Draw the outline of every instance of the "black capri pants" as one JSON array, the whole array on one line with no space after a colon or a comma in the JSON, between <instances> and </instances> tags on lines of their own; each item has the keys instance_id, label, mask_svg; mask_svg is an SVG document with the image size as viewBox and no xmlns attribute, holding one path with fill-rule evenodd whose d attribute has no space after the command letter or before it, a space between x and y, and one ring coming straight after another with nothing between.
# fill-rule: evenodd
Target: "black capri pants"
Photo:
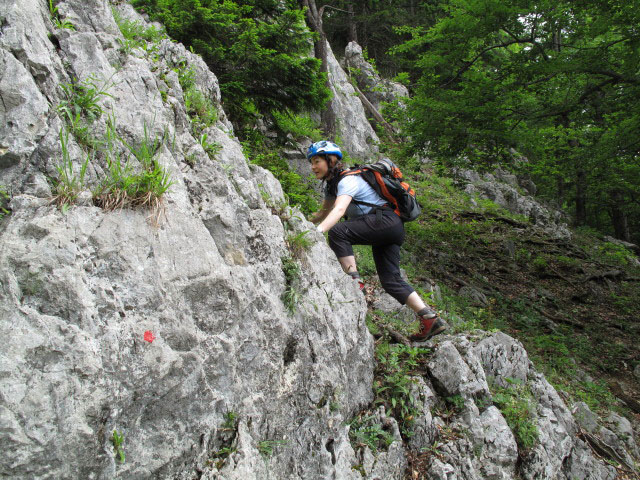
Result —
<instances>
[{"instance_id":1,"label":"black capri pants","mask_svg":"<svg viewBox=\"0 0 640 480\"><path fill-rule=\"evenodd\" d=\"M338 223L328 231L329 245L338 258L354 255L352 245L371 245L377 272L384 290L404 306L409 295L414 292L413 288L401 278L399 263L400 259L400 248L405 238L405 232L403 223L398 215L388 208L379 208L374 212L349 220Z\"/></svg>"}]
</instances>

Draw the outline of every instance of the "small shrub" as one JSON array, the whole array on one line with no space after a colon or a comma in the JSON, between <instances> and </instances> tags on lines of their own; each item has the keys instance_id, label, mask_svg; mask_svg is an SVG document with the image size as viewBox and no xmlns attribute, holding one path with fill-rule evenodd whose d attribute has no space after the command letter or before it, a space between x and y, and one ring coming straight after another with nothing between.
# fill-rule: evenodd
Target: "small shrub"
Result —
<instances>
[{"instance_id":1,"label":"small shrub","mask_svg":"<svg viewBox=\"0 0 640 480\"><path fill-rule=\"evenodd\" d=\"M123 445L124 440L124 436L116 431L118 430L114 430L111 440L114 448L115 456L121 463L125 463L125 455Z\"/></svg>"},{"instance_id":2,"label":"small shrub","mask_svg":"<svg viewBox=\"0 0 640 480\"><path fill-rule=\"evenodd\" d=\"M350 441L354 449L368 447L375 455L380 450L387 450L394 440L393 436L389 432L385 431L381 425L375 421L373 414L368 416L361 416L357 417L349 423L350 427L349 434Z\"/></svg>"},{"instance_id":3,"label":"small shrub","mask_svg":"<svg viewBox=\"0 0 640 480\"><path fill-rule=\"evenodd\" d=\"M10 208L9 210L10 195L6 188L0 184L0 220L11 213Z\"/></svg>"},{"instance_id":4,"label":"small shrub","mask_svg":"<svg viewBox=\"0 0 640 480\"><path fill-rule=\"evenodd\" d=\"M548 270L549 264L548 266L548 261L542 256L538 256L533 259L532 264L534 271L538 273L538 274L542 274L546 272Z\"/></svg>"},{"instance_id":5,"label":"small shrub","mask_svg":"<svg viewBox=\"0 0 640 480\"><path fill-rule=\"evenodd\" d=\"M290 314L294 314L300 301L302 294L300 287L300 278L301 272L300 267L296 260L291 257L282 257L282 268L285 278L286 286L281 298L285 306Z\"/></svg>"},{"instance_id":6,"label":"small shrub","mask_svg":"<svg viewBox=\"0 0 640 480\"><path fill-rule=\"evenodd\" d=\"M314 142L318 141L324 138L321 130L317 124L311 118L308 114L298 115L286 110L283 112L276 110L271 112L277 128L285 135L291 134L296 139L307 138Z\"/></svg>"}]
</instances>

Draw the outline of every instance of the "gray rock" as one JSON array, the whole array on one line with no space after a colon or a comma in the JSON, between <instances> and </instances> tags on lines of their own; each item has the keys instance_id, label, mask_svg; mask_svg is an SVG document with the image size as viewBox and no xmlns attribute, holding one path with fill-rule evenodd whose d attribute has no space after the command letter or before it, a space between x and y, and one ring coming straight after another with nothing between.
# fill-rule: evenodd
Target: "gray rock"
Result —
<instances>
[{"instance_id":1,"label":"gray rock","mask_svg":"<svg viewBox=\"0 0 640 480\"><path fill-rule=\"evenodd\" d=\"M347 76L335 57L329 45L327 43L329 80L333 95L331 102L334 108L340 113L338 119L338 130L342 140L341 147L353 157L361 161L368 162L378 151L377 144L379 140L377 135L368 121L364 108Z\"/></svg>"},{"instance_id":2,"label":"gray rock","mask_svg":"<svg viewBox=\"0 0 640 480\"><path fill-rule=\"evenodd\" d=\"M477 172L461 169L456 171L456 176L465 182L464 189L471 196L477 196L491 200L501 207L513 213L523 215L529 218L532 223L541 228L549 235L555 238L567 239L571 237L567 224L567 219L563 213L548 206L543 205L531 196L521 194L517 188L519 184L516 177L499 169L493 174L486 173L482 176Z\"/></svg>"},{"instance_id":3,"label":"gray rock","mask_svg":"<svg viewBox=\"0 0 640 480\"><path fill-rule=\"evenodd\" d=\"M591 433L595 432L598 427L598 417L591 411L586 403L582 402L578 402L572 406L572 413L578 424L587 432Z\"/></svg>"},{"instance_id":4,"label":"gray rock","mask_svg":"<svg viewBox=\"0 0 640 480\"><path fill-rule=\"evenodd\" d=\"M477 306L484 306L488 305L489 301L485 294L476 288L468 286L462 286L458 292L459 296L469 299L472 305Z\"/></svg>"},{"instance_id":5,"label":"gray rock","mask_svg":"<svg viewBox=\"0 0 640 480\"><path fill-rule=\"evenodd\" d=\"M365 96L378 111L381 111L384 102L390 103L398 100L402 104L403 100L409 97L409 93L407 88L399 83L384 79L377 73L372 65L364 58L361 46L355 42L350 42L347 46L345 50L344 64L349 74L354 76L358 86Z\"/></svg>"},{"instance_id":6,"label":"gray rock","mask_svg":"<svg viewBox=\"0 0 640 480\"><path fill-rule=\"evenodd\" d=\"M436 388L442 396L449 397L460 395L465 398L472 396L488 396L489 390L484 373L477 357L471 352L464 357L457 349L464 348L460 344L456 345L452 340L446 340L437 346L433 359L428 364L430 374Z\"/></svg>"},{"instance_id":7,"label":"gray rock","mask_svg":"<svg viewBox=\"0 0 640 480\"><path fill-rule=\"evenodd\" d=\"M47 100L40 91L30 72L11 53L4 49L0 49L0 114L0 169L16 165L30 156L36 148L38 140L43 136L49 107Z\"/></svg>"}]
</instances>

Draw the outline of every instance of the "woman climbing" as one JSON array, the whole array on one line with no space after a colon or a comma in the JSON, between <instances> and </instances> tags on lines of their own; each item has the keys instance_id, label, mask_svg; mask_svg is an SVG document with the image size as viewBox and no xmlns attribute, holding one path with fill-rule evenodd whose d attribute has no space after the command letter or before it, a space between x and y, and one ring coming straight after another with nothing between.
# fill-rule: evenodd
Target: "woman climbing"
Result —
<instances>
[{"instance_id":1,"label":"woman climbing","mask_svg":"<svg viewBox=\"0 0 640 480\"><path fill-rule=\"evenodd\" d=\"M320 233L328 232L329 245L336 255L344 271L357 281L360 277L355 260L352 245L371 245L377 272L384 290L402 304L408 305L417 315L420 322L420 331L409 338L414 341L423 341L446 330L448 326L431 308L426 305L414 289L401 278L399 265L400 257L400 249L405 237L404 225L401 219L360 175L340 175L345 168L342 162L342 153L337 144L327 141L312 143L307 152L307 157L311 164L311 168L316 178L324 182L324 201L320 210L310 217ZM344 222L338 222L344 215L348 220Z\"/></svg>"}]
</instances>

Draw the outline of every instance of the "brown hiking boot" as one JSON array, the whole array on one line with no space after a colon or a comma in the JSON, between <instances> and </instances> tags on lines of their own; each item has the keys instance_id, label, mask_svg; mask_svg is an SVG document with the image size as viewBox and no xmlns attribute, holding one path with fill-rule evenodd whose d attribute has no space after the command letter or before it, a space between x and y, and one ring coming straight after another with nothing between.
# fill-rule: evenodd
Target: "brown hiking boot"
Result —
<instances>
[{"instance_id":1,"label":"brown hiking boot","mask_svg":"<svg viewBox=\"0 0 640 480\"><path fill-rule=\"evenodd\" d=\"M446 330L448 326L443 320L438 317L436 313L432 313L418 317L421 323L421 328L418 333L409 337L410 340L415 342L424 341Z\"/></svg>"}]
</instances>

